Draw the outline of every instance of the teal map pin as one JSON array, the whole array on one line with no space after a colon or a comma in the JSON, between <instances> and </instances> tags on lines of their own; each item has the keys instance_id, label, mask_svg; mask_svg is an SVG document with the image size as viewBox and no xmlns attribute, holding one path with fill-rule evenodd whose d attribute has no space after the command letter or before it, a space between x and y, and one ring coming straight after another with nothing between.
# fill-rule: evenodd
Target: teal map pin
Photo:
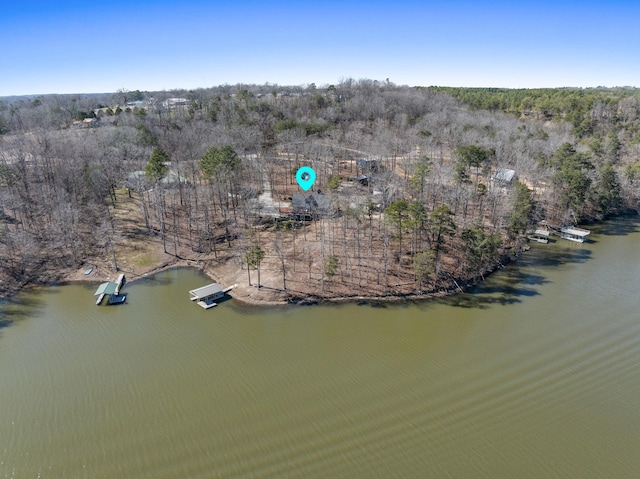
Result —
<instances>
[{"instance_id":1,"label":"teal map pin","mask_svg":"<svg viewBox=\"0 0 640 479\"><path fill-rule=\"evenodd\" d=\"M311 167L305 166L299 169L296 174L296 179L299 185L304 191L308 191L312 186L316 178L316 173Z\"/></svg>"}]
</instances>

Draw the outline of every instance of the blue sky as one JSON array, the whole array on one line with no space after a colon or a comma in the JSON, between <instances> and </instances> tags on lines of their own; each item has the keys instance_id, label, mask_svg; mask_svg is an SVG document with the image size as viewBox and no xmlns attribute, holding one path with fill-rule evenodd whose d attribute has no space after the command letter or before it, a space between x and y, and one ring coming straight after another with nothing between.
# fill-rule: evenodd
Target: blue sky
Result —
<instances>
[{"instance_id":1,"label":"blue sky","mask_svg":"<svg viewBox=\"0 0 640 479\"><path fill-rule=\"evenodd\" d=\"M328 0L321 2L290 1L214 1L191 0L173 1L39 1L26 0L5 3L0 14L0 96L30 94L112 92L120 88L147 90L189 89L235 83L294 85L328 85L346 78L386 80L402 85L422 85L504 87L551 87L640 86L640 3L636 0L579 1L547 0L528 1L507 0L395 1Z\"/></svg>"}]
</instances>

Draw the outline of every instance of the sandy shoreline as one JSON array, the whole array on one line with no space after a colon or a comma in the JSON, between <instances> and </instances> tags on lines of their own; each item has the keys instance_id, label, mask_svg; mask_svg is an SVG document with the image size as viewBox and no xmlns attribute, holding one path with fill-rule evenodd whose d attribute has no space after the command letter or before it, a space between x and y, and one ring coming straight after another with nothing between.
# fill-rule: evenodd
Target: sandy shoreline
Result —
<instances>
[{"instance_id":1,"label":"sandy shoreline","mask_svg":"<svg viewBox=\"0 0 640 479\"><path fill-rule=\"evenodd\" d=\"M247 304L259 306L277 306L291 303L284 299L277 299L278 292L269 288L260 288L260 297L256 297L252 290L258 291L259 289L234 282L226 280L223 275L216 274L198 261L177 259L172 261L167 261L143 271L129 271L125 269L120 269L116 272L110 271L108 272L99 267L93 268L90 262L84 267L77 271L70 271L60 277L56 284L77 283L98 283L115 280L119 274L124 273L127 279L127 284L132 284L168 270L179 268L191 268L202 272L213 282L218 282L226 286L233 284L238 284L231 294L233 298ZM92 272L86 276L84 272L91 268ZM266 298L273 295L273 299Z\"/></svg>"}]
</instances>

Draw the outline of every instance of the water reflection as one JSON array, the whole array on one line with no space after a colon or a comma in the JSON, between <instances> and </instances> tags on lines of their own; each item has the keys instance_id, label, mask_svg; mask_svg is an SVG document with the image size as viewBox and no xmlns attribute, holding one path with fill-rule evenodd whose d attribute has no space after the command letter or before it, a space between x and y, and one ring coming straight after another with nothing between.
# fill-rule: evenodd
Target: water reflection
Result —
<instances>
[{"instance_id":1,"label":"water reflection","mask_svg":"<svg viewBox=\"0 0 640 479\"><path fill-rule=\"evenodd\" d=\"M637 214L632 216L627 216L616 218L606 222L594 225L591 229L593 233L597 233L598 235L609 236L622 236L640 232L640 218Z\"/></svg>"},{"instance_id":2,"label":"water reflection","mask_svg":"<svg viewBox=\"0 0 640 479\"><path fill-rule=\"evenodd\" d=\"M43 309L46 303L46 296L58 294L55 288L46 288L36 292L19 294L10 298L6 299L0 301L0 329L8 327L14 322L36 317Z\"/></svg>"}]
</instances>

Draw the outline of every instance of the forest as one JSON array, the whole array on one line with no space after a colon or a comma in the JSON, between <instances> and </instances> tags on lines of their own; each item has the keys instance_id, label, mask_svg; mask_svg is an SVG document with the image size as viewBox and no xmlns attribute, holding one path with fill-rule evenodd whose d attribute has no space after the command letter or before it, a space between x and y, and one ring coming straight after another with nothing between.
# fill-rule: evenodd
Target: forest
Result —
<instances>
[{"instance_id":1,"label":"forest","mask_svg":"<svg viewBox=\"0 0 640 479\"><path fill-rule=\"evenodd\" d=\"M398 86L389 82L347 79L329 86L225 85L206 89L153 92L120 90L112 94L9 97L0 99L0 297L6 297L26 285L69 279L76 272L93 266L104 275L118 270L137 272L180 262L200 267L215 277L230 278L245 288L263 289L279 300L372 297L405 297L460 291L526 248L527 232L543 221L552 225L586 223L637 211L640 194L640 91L634 88L554 89L524 90ZM294 177L301 166L311 166L318 175L312 191L302 192Z\"/></svg>"}]
</instances>

